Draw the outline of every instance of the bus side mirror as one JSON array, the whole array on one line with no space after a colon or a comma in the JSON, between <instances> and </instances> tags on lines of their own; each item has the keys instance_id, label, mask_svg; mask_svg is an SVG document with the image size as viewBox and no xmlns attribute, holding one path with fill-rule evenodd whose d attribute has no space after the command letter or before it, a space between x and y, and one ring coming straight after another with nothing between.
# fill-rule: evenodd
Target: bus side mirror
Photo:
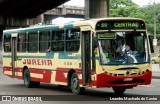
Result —
<instances>
[{"instance_id":1,"label":"bus side mirror","mask_svg":"<svg viewBox=\"0 0 160 104\"><path fill-rule=\"evenodd\" d=\"M154 53L153 41L151 40L153 40L153 36L149 35L149 39L150 45L151 53Z\"/></svg>"},{"instance_id":2,"label":"bus side mirror","mask_svg":"<svg viewBox=\"0 0 160 104\"><path fill-rule=\"evenodd\" d=\"M93 37L92 40L92 46L93 48L97 48L98 46L98 39L95 37Z\"/></svg>"}]
</instances>

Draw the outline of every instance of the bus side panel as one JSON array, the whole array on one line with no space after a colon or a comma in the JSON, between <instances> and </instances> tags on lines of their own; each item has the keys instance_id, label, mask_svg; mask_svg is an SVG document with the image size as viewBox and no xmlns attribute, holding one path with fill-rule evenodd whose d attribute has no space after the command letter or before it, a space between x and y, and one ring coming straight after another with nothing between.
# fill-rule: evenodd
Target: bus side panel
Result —
<instances>
[{"instance_id":1,"label":"bus side panel","mask_svg":"<svg viewBox=\"0 0 160 104\"><path fill-rule=\"evenodd\" d=\"M30 68L29 71L30 71L31 81L43 82L50 83L51 81L51 70L42 69L38 69Z\"/></svg>"},{"instance_id":2,"label":"bus side panel","mask_svg":"<svg viewBox=\"0 0 160 104\"><path fill-rule=\"evenodd\" d=\"M38 70L38 74L42 74L43 76L44 77L40 79L40 82L44 82L49 83L51 82L51 75L52 71L51 70L47 70L43 69L42 70Z\"/></svg>"},{"instance_id":3,"label":"bus side panel","mask_svg":"<svg viewBox=\"0 0 160 104\"><path fill-rule=\"evenodd\" d=\"M68 68L57 68L56 70L56 74L55 81L58 82L65 82L66 84L67 80L67 77L69 70Z\"/></svg>"},{"instance_id":4,"label":"bus side panel","mask_svg":"<svg viewBox=\"0 0 160 104\"><path fill-rule=\"evenodd\" d=\"M82 73L81 69L76 68L78 69L74 68L64 68L60 67L62 68L57 68L56 71L55 82L59 84L63 84L63 86L65 82L65 86L67 84L68 80L68 74L71 69L75 70L79 78L79 81L81 85L82 83L82 78L81 71Z\"/></svg>"},{"instance_id":5,"label":"bus side panel","mask_svg":"<svg viewBox=\"0 0 160 104\"><path fill-rule=\"evenodd\" d=\"M29 69L31 77L31 81L43 82L53 84L67 85L67 79L68 73L70 69L68 68L58 68L55 70L38 69L37 69L31 68ZM23 69L21 68L15 68L16 75L15 78L20 79L24 80L23 79ZM3 73L8 76L12 78L13 78L12 75L12 67L3 67ZM82 70L80 69L75 69L75 70L77 73L79 78L79 82L82 87L82 73L81 75ZM97 83L97 82L95 78L95 74L94 72L90 72L92 73L92 82L90 86L95 87L96 87Z\"/></svg>"},{"instance_id":6,"label":"bus side panel","mask_svg":"<svg viewBox=\"0 0 160 104\"><path fill-rule=\"evenodd\" d=\"M67 82L68 78L67 80L68 73L70 69L71 68L57 68L56 72L56 76L55 81L60 84L62 84L66 83L67 85ZM79 80L80 86L82 86L82 69L76 68L78 69L74 69L76 72L78 76ZM94 76L96 76L95 72L91 72L92 78L92 79L91 85L88 86L96 87L96 77Z\"/></svg>"},{"instance_id":7,"label":"bus side panel","mask_svg":"<svg viewBox=\"0 0 160 104\"><path fill-rule=\"evenodd\" d=\"M52 71L51 70L41 69L31 69L33 68L29 69L31 78L31 82L32 81L42 82L51 83L51 75ZM15 73L15 78L19 79L23 79L23 69L21 68L15 68L15 71L16 75ZM3 73L8 76L12 78L13 78L12 75L12 67L4 66L3 69Z\"/></svg>"}]
</instances>

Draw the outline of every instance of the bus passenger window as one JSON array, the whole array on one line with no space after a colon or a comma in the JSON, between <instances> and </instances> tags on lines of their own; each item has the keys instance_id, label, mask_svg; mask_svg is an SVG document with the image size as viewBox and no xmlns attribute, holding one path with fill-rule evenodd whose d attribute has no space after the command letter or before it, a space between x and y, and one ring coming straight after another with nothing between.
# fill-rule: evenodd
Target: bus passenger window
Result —
<instances>
[{"instance_id":1,"label":"bus passenger window","mask_svg":"<svg viewBox=\"0 0 160 104\"><path fill-rule=\"evenodd\" d=\"M48 50L50 47L50 31L42 31L40 32L39 33L39 50L40 52L44 52L48 51Z\"/></svg>"},{"instance_id":2,"label":"bus passenger window","mask_svg":"<svg viewBox=\"0 0 160 104\"><path fill-rule=\"evenodd\" d=\"M80 46L80 29L73 29L71 30L67 30L66 33L66 51L78 51Z\"/></svg>"},{"instance_id":3,"label":"bus passenger window","mask_svg":"<svg viewBox=\"0 0 160 104\"><path fill-rule=\"evenodd\" d=\"M51 50L56 51L64 51L64 31L62 30L58 30L60 31L52 31L52 46Z\"/></svg>"},{"instance_id":4,"label":"bus passenger window","mask_svg":"<svg viewBox=\"0 0 160 104\"><path fill-rule=\"evenodd\" d=\"M26 42L27 38L26 40L26 33L19 33L18 36L18 41L17 45L18 43L17 51L20 52L26 52L26 48L27 50L26 45L27 43Z\"/></svg>"},{"instance_id":5,"label":"bus passenger window","mask_svg":"<svg viewBox=\"0 0 160 104\"><path fill-rule=\"evenodd\" d=\"M11 35L10 34L6 34L5 36L4 34L4 41L3 45L4 49L4 52L11 52Z\"/></svg>"},{"instance_id":6,"label":"bus passenger window","mask_svg":"<svg viewBox=\"0 0 160 104\"><path fill-rule=\"evenodd\" d=\"M34 32L32 33L28 33L28 52L37 52L38 50L38 32Z\"/></svg>"}]
</instances>

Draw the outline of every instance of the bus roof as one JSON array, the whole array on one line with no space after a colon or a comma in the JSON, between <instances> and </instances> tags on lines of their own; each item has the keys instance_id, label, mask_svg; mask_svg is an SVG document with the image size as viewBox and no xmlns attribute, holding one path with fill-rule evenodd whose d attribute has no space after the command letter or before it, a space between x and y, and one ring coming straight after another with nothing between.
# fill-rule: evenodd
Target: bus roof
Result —
<instances>
[{"instance_id":1,"label":"bus roof","mask_svg":"<svg viewBox=\"0 0 160 104\"><path fill-rule=\"evenodd\" d=\"M40 31L51 30L62 29L66 29L76 27L82 26L86 25L84 26L90 25L94 30L95 28L95 26L98 21L106 20L110 21L113 20L111 21L117 20L115 21L120 20L139 20L144 22L144 20L139 18L122 17L111 17L109 18L103 18L89 19L83 20L72 22L67 23L59 25L40 25L32 27L22 28L14 29L4 30L3 32L4 34L19 33L29 32Z\"/></svg>"}]
</instances>

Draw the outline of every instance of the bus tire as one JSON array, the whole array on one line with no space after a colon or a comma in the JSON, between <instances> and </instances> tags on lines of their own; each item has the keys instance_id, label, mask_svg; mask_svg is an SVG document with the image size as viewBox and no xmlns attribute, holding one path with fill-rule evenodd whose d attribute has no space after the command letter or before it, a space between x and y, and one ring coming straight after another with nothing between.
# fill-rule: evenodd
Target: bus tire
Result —
<instances>
[{"instance_id":1,"label":"bus tire","mask_svg":"<svg viewBox=\"0 0 160 104\"><path fill-rule=\"evenodd\" d=\"M25 69L23 74L24 84L27 88L29 88L38 87L40 84L40 82L31 81L30 77L30 73L28 69Z\"/></svg>"},{"instance_id":2,"label":"bus tire","mask_svg":"<svg viewBox=\"0 0 160 104\"><path fill-rule=\"evenodd\" d=\"M113 87L113 91L114 91L116 95L123 95L126 89L124 88Z\"/></svg>"},{"instance_id":3,"label":"bus tire","mask_svg":"<svg viewBox=\"0 0 160 104\"><path fill-rule=\"evenodd\" d=\"M84 94L85 90L85 88L84 87L80 87L79 83L78 74L77 76L76 72L74 72L71 77L70 86L71 90L73 94L78 95Z\"/></svg>"}]
</instances>

